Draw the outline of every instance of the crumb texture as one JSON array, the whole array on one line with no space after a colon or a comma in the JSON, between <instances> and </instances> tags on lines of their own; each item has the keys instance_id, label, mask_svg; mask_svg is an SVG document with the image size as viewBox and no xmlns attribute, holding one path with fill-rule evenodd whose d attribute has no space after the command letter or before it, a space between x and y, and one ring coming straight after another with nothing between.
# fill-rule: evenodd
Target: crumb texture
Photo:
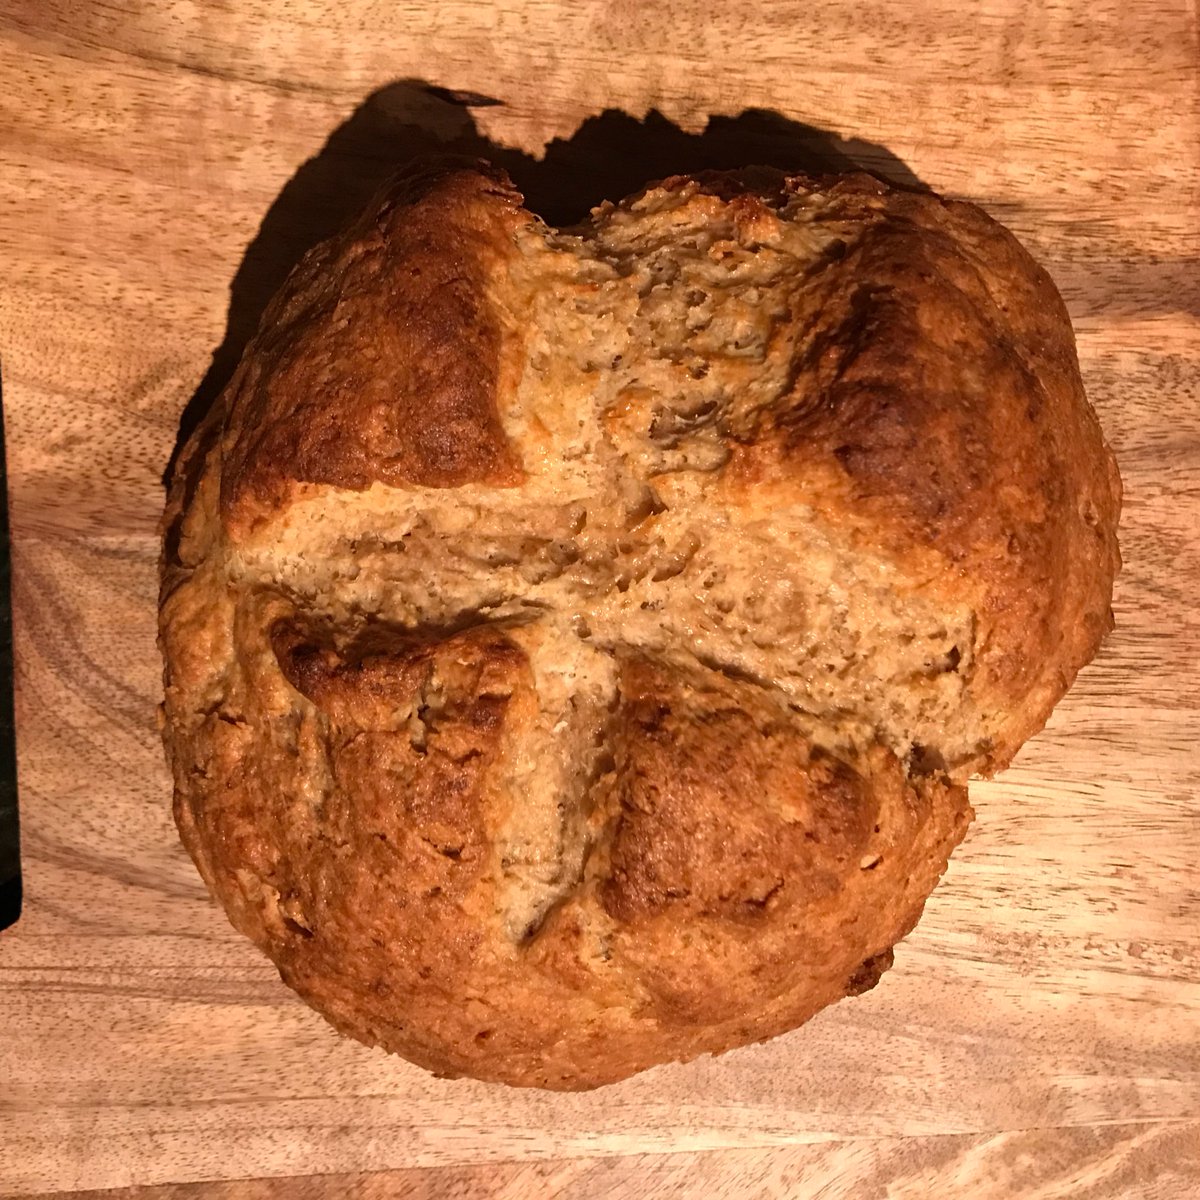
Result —
<instances>
[{"instance_id":1,"label":"crumb texture","mask_svg":"<svg viewBox=\"0 0 1200 1200\"><path fill-rule=\"evenodd\" d=\"M1081 386L1068 317L1051 282L1014 239L977 209L854 176L823 180L753 171L668 179L570 229L552 230L526 211L504 175L483 167L425 171L395 182L351 230L311 252L278 295L221 402L182 457L165 518L160 640L166 665L165 736L182 839L233 923L272 956L285 980L343 1031L442 1073L554 1088L595 1087L657 1064L770 1038L878 982L968 827L967 778L1001 769L1041 725L1109 629L1121 484Z\"/></svg>"}]
</instances>

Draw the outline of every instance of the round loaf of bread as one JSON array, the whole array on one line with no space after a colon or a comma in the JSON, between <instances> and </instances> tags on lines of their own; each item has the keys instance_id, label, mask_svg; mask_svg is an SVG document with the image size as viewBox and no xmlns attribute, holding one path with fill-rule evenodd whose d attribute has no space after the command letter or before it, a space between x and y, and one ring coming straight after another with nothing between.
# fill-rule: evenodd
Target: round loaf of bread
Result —
<instances>
[{"instance_id":1,"label":"round loaf of bread","mask_svg":"<svg viewBox=\"0 0 1200 1200\"><path fill-rule=\"evenodd\" d=\"M858 176L822 179L755 171L671 178L562 231L532 216L506 177L483 164L426 169L393 183L350 230L310 252L274 300L223 397L182 457L166 513L160 627L165 670L164 730L182 839L215 897L294 989L342 1031L438 1072L550 1088L591 1088L661 1063L767 1039L874 983L914 924L970 819L966 779L1002 768L1045 720L1110 627L1120 479L1081 386L1068 316L1052 282L1011 236L977 209Z\"/></svg>"}]
</instances>

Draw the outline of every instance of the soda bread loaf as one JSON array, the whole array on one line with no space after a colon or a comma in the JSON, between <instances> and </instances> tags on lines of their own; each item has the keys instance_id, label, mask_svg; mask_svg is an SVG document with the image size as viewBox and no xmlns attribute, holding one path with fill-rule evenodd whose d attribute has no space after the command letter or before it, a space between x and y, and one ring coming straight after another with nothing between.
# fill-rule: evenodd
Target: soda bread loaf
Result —
<instances>
[{"instance_id":1,"label":"soda bread loaf","mask_svg":"<svg viewBox=\"0 0 1200 1200\"><path fill-rule=\"evenodd\" d=\"M855 176L821 179L754 171L671 178L562 231L532 216L505 175L482 164L424 169L394 182L350 230L310 252L274 300L222 399L182 456L165 517L161 620L165 675L164 730L181 836L213 894L299 993L342 1031L440 1073L551 1088L591 1088L650 1067L773 1037L875 982L914 923L971 819L966 779L1001 769L1044 721L1109 629L1121 484L1081 385L1069 320L1052 282L1012 237L976 208Z\"/></svg>"}]
</instances>

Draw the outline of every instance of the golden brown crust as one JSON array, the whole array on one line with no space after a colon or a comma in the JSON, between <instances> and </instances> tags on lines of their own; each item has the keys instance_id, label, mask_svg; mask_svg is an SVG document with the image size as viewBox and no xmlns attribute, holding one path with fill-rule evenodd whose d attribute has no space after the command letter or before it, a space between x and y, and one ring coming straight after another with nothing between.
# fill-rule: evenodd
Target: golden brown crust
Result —
<instances>
[{"instance_id":1,"label":"golden brown crust","mask_svg":"<svg viewBox=\"0 0 1200 1200\"><path fill-rule=\"evenodd\" d=\"M732 476L762 491L831 472L836 480L822 500L863 519L897 546L934 545L945 553L948 569L967 572L983 593L977 604L986 678L975 682L994 707L1011 715L972 767L988 773L1006 766L1022 743L1039 728L1111 627L1111 582L1120 564L1115 534L1120 506L1120 476L1081 386L1068 315L1052 282L1009 233L973 206L888 188L868 176L840 180L829 192L827 220L851 221L863 230L850 247L839 244L809 299L820 315L793 368L791 387L774 406L731 427Z\"/></svg>"},{"instance_id":2,"label":"golden brown crust","mask_svg":"<svg viewBox=\"0 0 1200 1200\"><path fill-rule=\"evenodd\" d=\"M173 742L177 768L204 775L208 804L180 799L176 810L185 843L239 928L274 957L288 983L347 1032L401 1053L433 1070L538 1086L593 1087L670 1058L688 1058L790 1029L838 996L864 991L891 945L911 927L969 816L965 790L930 781L906 785L896 760L876 754L864 775L814 749L786 725L785 714L746 685L730 690L673 678L646 662L627 662L608 734L617 759L596 785L592 841L580 880L537 928L513 944L498 929L496 906L502 871L492 838L509 802L502 785L506 739L519 734L521 694L531 683L523 656L493 634L472 632L428 651L376 632L372 654L320 647L276 617L272 642L322 706L273 716L270 688L248 697L260 710L209 715L202 736ZM706 788L696 774L703 762L687 752L700 748L733 762L725 789ZM255 728L270 720L296 725L292 734L251 748ZM710 720L733 726L713 742L701 736ZM422 711L422 736L414 738L411 719L392 719ZM387 691L405 699L392 709L374 703ZM327 780L319 798L310 795L313 776ZM437 714L424 705L437 692Z\"/></svg>"},{"instance_id":3,"label":"golden brown crust","mask_svg":"<svg viewBox=\"0 0 1200 1200\"><path fill-rule=\"evenodd\" d=\"M233 923L272 956L285 980L344 1032L442 1073L554 1088L594 1087L651 1066L769 1038L877 982L968 827L967 775L1000 768L1048 714L1103 637L1117 556L1118 475L1081 388L1067 317L1051 283L1010 236L975 209L854 177L833 181L760 173L671 179L563 234L539 226L499 174L452 168L393 185L350 232L313 252L280 294L222 403L183 456L165 515L161 629L166 691L164 730L182 839Z\"/></svg>"},{"instance_id":4,"label":"golden brown crust","mask_svg":"<svg viewBox=\"0 0 1200 1200\"><path fill-rule=\"evenodd\" d=\"M520 464L502 429L496 407L500 328L484 297L488 276L501 269L519 214L520 197L500 173L450 168L406 175L392 184L358 223L305 258L268 309L229 392L222 505L228 522L253 522L256 513L281 505L296 482L362 490L375 483L453 487L472 482L511 487L521 480Z\"/></svg>"},{"instance_id":5,"label":"golden brown crust","mask_svg":"<svg viewBox=\"0 0 1200 1200\"><path fill-rule=\"evenodd\" d=\"M699 917L754 922L773 910L834 895L846 865L862 857L875 824L878 801L866 781L845 764L818 752L782 713L758 722L737 693L682 693L660 672L641 662L624 676L620 816L610 850L611 873L601 889L601 900L610 915L628 924L664 916L685 925Z\"/></svg>"}]
</instances>

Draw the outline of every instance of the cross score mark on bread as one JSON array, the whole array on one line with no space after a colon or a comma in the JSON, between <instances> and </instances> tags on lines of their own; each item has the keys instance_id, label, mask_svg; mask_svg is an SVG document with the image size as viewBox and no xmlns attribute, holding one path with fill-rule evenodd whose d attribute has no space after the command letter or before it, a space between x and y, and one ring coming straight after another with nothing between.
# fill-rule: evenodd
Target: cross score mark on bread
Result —
<instances>
[{"instance_id":1,"label":"cross score mark on bread","mask_svg":"<svg viewBox=\"0 0 1200 1200\"><path fill-rule=\"evenodd\" d=\"M826 181L756 172L669 179L569 230L551 230L526 211L506 178L484 166L419 172L395 183L347 233L311 252L275 300L217 410L190 444L167 506L162 608L166 733L182 839L233 922L276 960L284 979L342 1030L442 1072L548 1087L594 1087L656 1064L772 1037L878 980L968 826L967 777L1000 769L1046 718L1109 628L1120 479L1080 385L1069 321L1053 285L1013 238L976 209L855 177Z\"/></svg>"}]
</instances>

